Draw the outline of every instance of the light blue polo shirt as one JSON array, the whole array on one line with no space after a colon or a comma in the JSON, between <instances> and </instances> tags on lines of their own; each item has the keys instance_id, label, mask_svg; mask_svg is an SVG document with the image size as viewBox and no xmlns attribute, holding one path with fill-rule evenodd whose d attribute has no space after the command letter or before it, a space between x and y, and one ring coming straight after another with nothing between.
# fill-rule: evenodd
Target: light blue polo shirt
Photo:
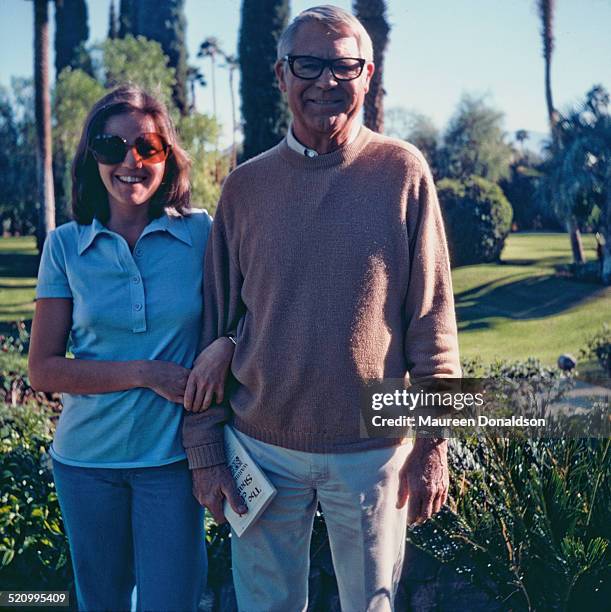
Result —
<instances>
[{"instance_id":1,"label":"light blue polo shirt","mask_svg":"<svg viewBox=\"0 0 611 612\"><path fill-rule=\"evenodd\" d=\"M69 222L49 234L43 249L36 293L37 298L72 298L71 350L76 359L125 361L134 360L164 360L191 367L195 357L201 330L203 265L206 244L212 221L208 214L201 210L186 216L163 216L150 222L143 231L132 253L124 238L108 229L95 218L90 226ZM63 394L63 407L51 450L53 458L68 465L113 468L159 466L186 458L181 441L182 405L170 402L149 389L138 388L119 392L83 395Z\"/></svg>"}]
</instances>

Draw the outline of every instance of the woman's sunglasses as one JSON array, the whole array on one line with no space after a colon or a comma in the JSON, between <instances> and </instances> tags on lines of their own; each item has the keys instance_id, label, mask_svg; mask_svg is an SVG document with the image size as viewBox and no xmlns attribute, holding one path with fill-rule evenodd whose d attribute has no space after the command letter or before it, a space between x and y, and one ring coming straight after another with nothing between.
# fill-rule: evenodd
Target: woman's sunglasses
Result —
<instances>
[{"instance_id":1,"label":"woman's sunglasses","mask_svg":"<svg viewBox=\"0 0 611 612\"><path fill-rule=\"evenodd\" d=\"M171 147L159 133L142 133L130 146L126 140L119 136L107 134L98 135L93 140L90 149L96 161L104 165L114 165L123 162L129 150L133 151L136 160L148 165L160 163L166 160Z\"/></svg>"}]
</instances>

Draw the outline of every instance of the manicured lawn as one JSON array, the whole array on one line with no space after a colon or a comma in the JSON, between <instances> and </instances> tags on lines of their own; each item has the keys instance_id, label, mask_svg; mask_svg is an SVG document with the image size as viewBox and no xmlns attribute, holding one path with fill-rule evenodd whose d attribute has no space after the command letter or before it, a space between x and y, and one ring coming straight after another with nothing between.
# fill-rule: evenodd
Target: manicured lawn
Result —
<instances>
[{"instance_id":1,"label":"manicured lawn","mask_svg":"<svg viewBox=\"0 0 611 612\"><path fill-rule=\"evenodd\" d=\"M30 323L34 310L34 303L35 279L37 271L37 255L34 238L28 237L0 238L0 334L10 334L15 335L16 331L12 323L18 320L23 319ZM26 357L17 353L0 353L0 370L25 370L26 364Z\"/></svg>"},{"instance_id":2,"label":"manicured lawn","mask_svg":"<svg viewBox=\"0 0 611 612\"><path fill-rule=\"evenodd\" d=\"M568 237L563 234L525 233L511 235L502 255L502 263L461 267L453 271L461 353L463 358L479 358L488 363L496 358L521 359L534 356L552 365L562 352L576 353L585 345L585 340L605 322L611 322L611 289L555 276L554 265L571 262ZM30 321L34 308L33 302L37 261L34 238L0 238L0 333L10 332L10 322L22 318ZM584 236L588 260L595 257L593 236Z\"/></svg>"},{"instance_id":3,"label":"manicured lawn","mask_svg":"<svg viewBox=\"0 0 611 612\"><path fill-rule=\"evenodd\" d=\"M585 345L586 338L611 319L611 289L599 285L575 281L555 276L554 265L571 262L568 237L563 234L526 233L511 235L502 254L502 263L470 266L455 269L453 273L461 353L464 358L481 358L483 362L489 362L496 358L521 359L534 356L549 364L554 364L561 353L568 352L575 354ZM587 260L595 259L593 235L584 236Z\"/></svg>"}]
</instances>

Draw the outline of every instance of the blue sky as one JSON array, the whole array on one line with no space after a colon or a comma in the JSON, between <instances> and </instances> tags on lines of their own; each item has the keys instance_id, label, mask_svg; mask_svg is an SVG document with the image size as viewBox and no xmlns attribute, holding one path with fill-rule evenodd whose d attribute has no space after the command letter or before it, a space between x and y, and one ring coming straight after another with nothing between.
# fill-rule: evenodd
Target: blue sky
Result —
<instances>
[{"instance_id":1,"label":"blue sky","mask_svg":"<svg viewBox=\"0 0 611 612\"><path fill-rule=\"evenodd\" d=\"M489 102L505 113L505 128L510 134L521 128L536 132L547 132L539 19L535 7L535 0L388 0L388 16L392 27L385 65L386 107L401 106L429 115L440 128L446 124L463 92L487 95ZM607 34L611 20L611 0L557 0L555 23L556 44L552 68L552 82L555 104L561 109L582 99L586 91L596 82L611 90L611 37ZM27 76L32 75L33 53L33 4L24 0L0 0L0 83L8 85L12 75ZM209 61L195 58L198 46L207 36L216 36L228 52L235 52L240 22L240 0L186 0L187 40L191 63L198 63L205 75L210 73ZM107 32L110 0L89 0L90 42L102 40ZM225 143L229 140L230 113L228 83L225 71L217 69L217 80L219 116L225 127ZM197 107L201 112L211 112L212 106L210 87L198 89ZM316 3L311 1L292 0L292 15ZM350 9L351 0L335 0L338 6Z\"/></svg>"}]
</instances>

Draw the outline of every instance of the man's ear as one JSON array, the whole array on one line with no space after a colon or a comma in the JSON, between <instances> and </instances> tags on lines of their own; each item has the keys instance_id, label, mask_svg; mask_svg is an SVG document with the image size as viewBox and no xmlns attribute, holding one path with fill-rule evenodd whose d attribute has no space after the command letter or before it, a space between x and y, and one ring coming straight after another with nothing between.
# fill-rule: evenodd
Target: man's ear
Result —
<instances>
[{"instance_id":1,"label":"man's ear","mask_svg":"<svg viewBox=\"0 0 611 612\"><path fill-rule=\"evenodd\" d=\"M375 71L375 66L373 62L367 62L365 65L365 83L364 90L366 94L369 90L371 79Z\"/></svg>"},{"instance_id":2,"label":"man's ear","mask_svg":"<svg viewBox=\"0 0 611 612\"><path fill-rule=\"evenodd\" d=\"M274 69L277 79L277 83L279 88L282 92L286 93L287 89L286 80L285 81L284 60L278 60L275 65Z\"/></svg>"}]
</instances>

